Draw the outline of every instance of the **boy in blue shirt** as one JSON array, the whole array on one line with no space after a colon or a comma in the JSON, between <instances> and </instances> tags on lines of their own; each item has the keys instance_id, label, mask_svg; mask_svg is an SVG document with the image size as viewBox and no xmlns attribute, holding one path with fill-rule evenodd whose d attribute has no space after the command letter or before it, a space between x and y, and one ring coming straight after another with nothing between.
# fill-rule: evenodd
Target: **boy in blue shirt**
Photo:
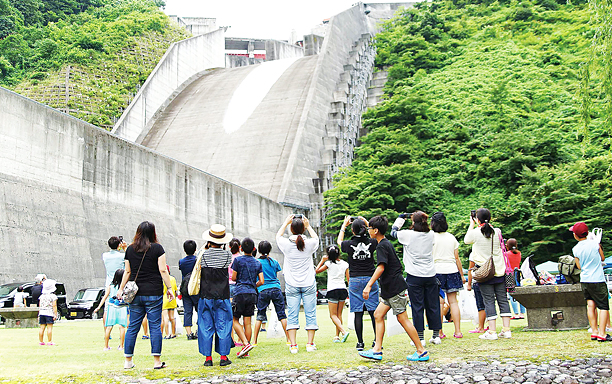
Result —
<instances>
[{"instance_id":1,"label":"boy in blue shirt","mask_svg":"<svg viewBox=\"0 0 612 384\"><path fill-rule=\"evenodd\" d=\"M251 325L251 318L254 314L255 307L257 303L257 287L263 285L264 279L262 264L254 258L255 245L253 240L247 237L241 242L241 248L244 255L236 258L230 267L233 271L232 280L236 281L232 305L233 313L233 326L234 330L244 345L242 349L237 354L238 357L244 357L254 346L250 344L252 330ZM244 329L239 321L243 316Z\"/></svg>"},{"instance_id":2,"label":"boy in blue shirt","mask_svg":"<svg viewBox=\"0 0 612 384\"><path fill-rule=\"evenodd\" d=\"M179 260L179 269L182 275L181 291L184 309L184 321L183 325L185 329L188 340L197 340L197 334L193 333L191 329L192 325L193 309L197 314L198 310L198 304L199 296L195 295L191 296L186 294L188 292L183 292L183 288L187 285L197 259L195 255L194 255L198 246L194 240L188 240L184 242L183 247L186 255L183 259Z\"/></svg>"},{"instance_id":3,"label":"boy in blue shirt","mask_svg":"<svg viewBox=\"0 0 612 384\"><path fill-rule=\"evenodd\" d=\"M597 340L601 342L612 341L612 337L606 333L606 326L609 321L609 310L608 291L603 271L602 262L605 259L602 247L596 240L587 240L588 232L588 226L583 222L578 222L569 229L573 232L574 237L579 243L573 247L573 253L576 259L576 266L582 270L580 276L582 289L587 305L587 314L592 331L591 340ZM600 309L599 318L599 327L597 323L597 309Z\"/></svg>"}]
</instances>

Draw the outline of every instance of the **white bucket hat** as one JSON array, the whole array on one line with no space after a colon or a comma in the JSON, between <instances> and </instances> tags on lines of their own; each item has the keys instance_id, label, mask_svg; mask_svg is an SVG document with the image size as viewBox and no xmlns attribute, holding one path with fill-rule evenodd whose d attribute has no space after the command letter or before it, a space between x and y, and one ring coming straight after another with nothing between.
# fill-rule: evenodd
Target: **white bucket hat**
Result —
<instances>
[{"instance_id":1,"label":"white bucket hat","mask_svg":"<svg viewBox=\"0 0 612 384\"><path fill-rule=\"evenodd\" d=\"M218 224L213 224L209 230L203 232L202 237L205 241L210 242L217 244L226 244L230 242L233 237L232 233L226 233L226 227L222 225Z\"/></svg>"},{"instance_id":2,"label":"white bucket hat","mask_svg":"<svg viewBox=\"0 0 612 384\"><path fill-rule=\"evenodd\" d=\"M56 289L56 281L51 279L48 279L43 282L43 287L42 292L43 294L54 293Z\"/></svg>"}]
</instances>

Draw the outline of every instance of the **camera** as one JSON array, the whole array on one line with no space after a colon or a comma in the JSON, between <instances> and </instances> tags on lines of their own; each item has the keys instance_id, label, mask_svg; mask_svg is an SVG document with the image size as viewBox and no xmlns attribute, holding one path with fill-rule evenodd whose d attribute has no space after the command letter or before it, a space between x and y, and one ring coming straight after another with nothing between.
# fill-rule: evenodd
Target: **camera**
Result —
<instances>
[{"instance_id":1,"label":"camera","mask_svg":"<svg viewBox=\"0 0 612 384\"><path fill-rule=\"evenodd\" d=\"M295 218L301 219L304 218L304 215L300 214L295 214L294 217Z\"/></svg>"},{"instance_id":2,"label":"camera","mask_svg":"<svg viewBox=\"0 0 612 384\"><path fill-rule=\"evenodd\" d=\"M351 223L358 219L359 218L355 216L351 216L349 220L350 224Z\"/></svg>"},{"instance_id":3,"label":"camera","mask_svg":"<svg viewBox=\"0 0 612 384\"><path fill-rule=\"evenodd\" d=\"M118 239L121 241L119 242L123 242L123 236L118 236Z\"/></svg>"},{"instance_id":4,"label":"camera","mask_svg":"<svg viewBox=\"0 0 612 384\"><path fill-rule=\"evenodd\" d=\"M471 214L470 212L471 217L475 219L476 217L476 210L471 210Z\"/></svg>"}]
</instances>

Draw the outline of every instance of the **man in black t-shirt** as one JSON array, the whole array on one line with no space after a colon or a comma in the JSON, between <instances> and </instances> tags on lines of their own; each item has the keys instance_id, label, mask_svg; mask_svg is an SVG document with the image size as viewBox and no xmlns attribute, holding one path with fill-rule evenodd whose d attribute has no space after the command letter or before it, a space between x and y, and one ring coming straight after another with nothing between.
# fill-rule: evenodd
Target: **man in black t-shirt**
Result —
<instances>
[{"instance_id":1,"label":"man in black t-shirt","mask_svg":"<svg viewBox=\"0 0 612 384\"><path fill-rule=\"evenodd\" d=\"M389 310L393 309L393 313L417 348L417 352L407 357L408 361L429 361L429 355L422 345L415 328L408 318L406 311L407 301L407 284L403 277L402 266L392 244L385 236L388 226L387 218L376 216L370 220L368 229L370 236L378 241L378 245L376 249L377 266L373 275L363 291L363 298L367 300L372 287L376 280L380 279L380 302L374 314L376 325L376 343L372 350L358 352L360 356L374 360L382 360L382 345L385 329L384 319Z\"/></svg>"}]
</instances>

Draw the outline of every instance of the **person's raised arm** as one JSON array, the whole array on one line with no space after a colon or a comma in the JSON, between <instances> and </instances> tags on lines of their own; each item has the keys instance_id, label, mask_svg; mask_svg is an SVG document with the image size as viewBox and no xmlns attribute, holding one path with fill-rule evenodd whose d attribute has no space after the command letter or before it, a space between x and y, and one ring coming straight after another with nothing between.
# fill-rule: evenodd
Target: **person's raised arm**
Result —
<instances>
[{"instance_id":1,"label":"person's raised arm","mask_svg":"<svg viewBox=\"0 0 612 384\"><path fill-rule=\"evenodd\" d=\"M323 255L315 270L315 273L320 273L328 269L328 268L325 264L325 263L328 259L328 257L327 255Z\"/></svg>"},{"instance_id":2,"label":"person's raised arm","mask_svg":"<svg viewBox=\"0 0 612 384\"><path fill-rule=\"evenodd\" d=\"M403 213L398 216L398 217L395 221L392 226L392 229L390 234L392 238L398 238L397 232L401 229L404 223L407 216L407 214Z\"/></svg>"},{"instance_id":3,"label":"person's raised arm","mask_svg":"<svg viewBox=\"0 0 612 384\"><path fill-rule=\"evenodd\" d=\"M287 227L292 221L295 215L291 214L286 218L286 219L282 225L277 233L276 237L278 238L283 236Z\"/></svg>"},{"instance_id":4,"label":"person's raised arm","mask_svg":"<svg viewBox=\"0 0 612 384\"><path fill-rule=\"evenodd\" d=\"M373 285L380 277L384 271L385 267L385 263L379 263L374 273L364 289L363 290L362 295L365 301L369 299L369 294Z\"/></svg>"},{"instance_id":5,"label":"person's raised arm","mask_svg":"<svg viewBox=\"0 0 612 384\"><path fill-rule=\"evenodd\" d=\"M470 224L466 233L464 237L464 243L467 244L472 244L476 241L475 240L473 233L471 230L474 229L474 228L476 224L475 220L471 215L470 217Z\"/></svg>"},{"instance_id":6,"label":"person's raised arm","mask_svg":"<svg viewBox=\"0 0 612 384\"><path fill-rule=\"evenodd\" d=\"M172 301L174 298L174 296L172 288L172 284L169 273L166 266L167 265L165 253L158 258L158 268L161 275L163 281L166 286L167 290L166 295L167 293L168 301Z\"/></svg>"},{"instance_id":7,"label":"person's raised arm","mask_svg":"<svg viewBox=\"0 0 612 384\"><path fill-rule=\"evenodd\" d=\"M345 216L345 218L342 225L339 233L337 239L337 244L340 248L343 240L344 242L345 232L345 231L350 222L350 216Z\"/></svg>"},{"instance_id":8,"label":"person's raised arm","mask_svg":"<svg viewBox=\"0 0 612 384\"><path fill-rule=\"evenodd\" d=\"M304 225L307 230L309 233L310 237L314 239L318 239L318 235L310 225L309 220L305 217L304 216L303 221Z\"/></svg>"}]
</instances>

